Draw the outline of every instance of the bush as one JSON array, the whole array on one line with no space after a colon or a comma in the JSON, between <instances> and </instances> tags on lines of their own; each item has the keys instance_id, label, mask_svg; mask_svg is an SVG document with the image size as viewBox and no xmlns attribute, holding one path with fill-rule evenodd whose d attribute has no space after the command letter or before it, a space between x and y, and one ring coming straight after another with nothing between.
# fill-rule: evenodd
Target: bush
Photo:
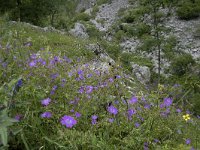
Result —
<instances>
[{"instance_id":1,"label":"bush","mask_svg":"<svg viewBox=\"0 0 200 150\"><path fill-rule=\"evenodd\" d=\"M172 73L173 75L182 76L184 75L191 70L191 66L195 64L195 62L191 55L189 54L183 54L183 55L176 57L172 63L171 66Z\"/></svg>"},{"instance_id":2,"label":"bush","mask_svg":"<svg viewBox=\"0 0 200 150\"><path fill-rule=\"evenodd\" d=\"M136 36L140 37L144 35L145 34L150 34L151 32L151 27L148 25L144 23L139 23L141 24L137 24L136 27L135 32L136 30Z\"/></svg>"},{"instance_id":3,"label":"bush","mask_svg":"<svg viewBox=\"0 0 200 150\"><path fill-rule=\"evenodd\" d=\"M132 72L132 65L131 67L130 62L133 62L137 64L142 66L146 66L150 68L152 68L153 64L152 63L149 59L145 58L142 57L135 54L125 53L123 53L119 56L121 56L121 60L124 68L125 68L131 72Z\"/></svg>"},{"instance_id":4,"label":"bush","mask_svg":"<svg viewBox=\"0 0 200 150\"><path fill-rule=\"evenodd\" d=\"M176 49L175 48L177 44L177 38L174 36L170 36L166 39L165 44L163 50L164 53L166 58L170 60L174 58L175 57Z\"/></svg>"},{"instance_id":5,"label":"bush","mask_svg":"<svg viewBox=\"0 0 200 150\"><path fill-rule=\"evenodd\" d=\"M101 4L111 3L113 1L111 0L97 0L97 5L103 5Z\"/></svg>"},{"instance_id":6,"label":"bush","mask_svg":"<svg viewBox=\"0 0 200 150\"><path fill-rule=\"evenodd\" d=\"M99 31L93 24L85 24L87 31L88 35L93 38L97 38L100 39L103 35L104 33Z\"/></svg>"},{"instance_id":7,"label":"bush","mask_svg":"<svg viewBox=\"0 0 200 150\"><path fill-rule=\"evenodd\" d=\"M93 7L91 14L92 14L92 18L95 18L97 13L98 11L99 13L99 7L97 5Z\"/></svg>"},{"instance_id":8,"label":"bush","mask_svg":"<svg viewBox=\"0 0 200 150\"><path fill-rule=\"evenodd\" d=\"M197 2L197 4L193 4L193 3L188 2L186 3L185 3L178 7L176 12L179 18L184 20L188 20L193 19L199 17L200 13L200 5L199 7Z\"/></svg>"},{"instance_id":9,"label":"bush","mask_svg":"<svg viewBox=\"0 0 200 150\"><path fill-rule=\"evenodd\" d=\"M200 94L198 93L196 93L191 96L189 101L190 101L193 107L194 108L192 108L194 113L199 114L200 114Z\"/></svg>"},{"instance_id":10,"label":"bush","mask_svg":"<svg viewBox=\"0 0 200 150\"><path fill-rule=\"evenodd\" d=\"M85 13L80 13L76 15L74 20L75 22L80 21L89 21L91 17L87 14Z\"/></svg>"},{"instance_id":11,"label":"bush","mask_svg":"<svg viewBox=\"0 0 200 150\"><path fill-rule=\"evenodd\" d=\"M123 38L127 35L126 34L123 30L120 30L115 33L115 38L120 41L124 39Z\"/></svg>"},{"instance_id":12,"label":"bush","mask_svg":"<svg viewBox=\"0 0 200 150\"><path fill-rule=\"evenodd\" d=\"M133 11L130 11L126 12L122 20L124 21L122 22L129 23L133 23L135 20L135 16Z\"/></svg>"}]
</instances>

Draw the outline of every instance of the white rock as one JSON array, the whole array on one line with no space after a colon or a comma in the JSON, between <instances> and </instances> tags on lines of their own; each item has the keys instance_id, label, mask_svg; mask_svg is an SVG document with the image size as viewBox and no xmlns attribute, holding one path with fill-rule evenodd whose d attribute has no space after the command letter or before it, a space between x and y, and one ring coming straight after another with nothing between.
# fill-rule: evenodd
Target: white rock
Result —
<instances>
[{"instance_id":1,"label":"white rock","mask_svg":"<svg viewBox=\"0 0 200 150\"><path fill-rule=\"evenodd\" d=\"M76 37L87 39L85 38L89 38L88 33L87 35L86 29L84 25L80 23L76 23L74 29L72 29L68 32L71 34Z\"/></svg>"},{"instance_id":2,"label":"white rock","mask_svg":"<svg viewBox=\"0 0 200 150\"><path fill-rule=\"evenodd\" d=\"M150 80L151 75L150 70L147 66L141 66L137 64L136 64L133 62L131 62L132 70L133 73L140 82L144 84L147 84Z\"/></svg>"}]
</instances>

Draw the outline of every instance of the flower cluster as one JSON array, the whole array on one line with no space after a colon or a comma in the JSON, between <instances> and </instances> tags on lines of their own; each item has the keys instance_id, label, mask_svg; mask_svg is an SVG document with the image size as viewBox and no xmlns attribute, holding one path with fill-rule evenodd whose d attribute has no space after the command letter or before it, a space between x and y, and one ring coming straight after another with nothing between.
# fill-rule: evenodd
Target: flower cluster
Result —
<instances>
[{"instance_id":1,"label":"flower cluster","mask_svg":"<svg viewBox=\"0 0 200 150\"><path fill-rule=\"evenodd\" d=\"M183 114L183 119L186 121L190 120L190 115L188 114L184 115Z\"/></svg>"}]
</instances>

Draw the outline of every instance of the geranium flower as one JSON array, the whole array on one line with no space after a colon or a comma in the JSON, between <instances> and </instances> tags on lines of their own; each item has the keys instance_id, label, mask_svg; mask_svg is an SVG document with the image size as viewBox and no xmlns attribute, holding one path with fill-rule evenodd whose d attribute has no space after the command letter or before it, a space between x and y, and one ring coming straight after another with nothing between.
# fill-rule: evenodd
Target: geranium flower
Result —
<instances>
[{"instance_id":1,"label":"geranium flower","mask_svg":"<svg viewBox=\"0 0 200 150\"><path fill-rule=\"evenodd\" d=\"M41 101L41 102L43 106L48 106L51 101L51 99L49 98L47 98Z\"/></svg>"},{"instance_id":2,"label":"geranium flower","mask_svg":"<svg viewBox=\"0 0 200 150\"><path fill-rule=\"evenodd\" d=\"M44 118L51 118L52 117L52 113L50 112L45 112L41 114L41 117Z\"/></svg>"},{"instance_id":3,"label":"geranium flower","mask_svg":"<svg viewBox=\"0 0 200 150\"><path fill-rule=\"evenodd\" d=\"M76 126L77 122L73 117L65 115L65 117L64 115L61 119L61 124L66 126L68 128L72 128L75 124Z\"/></svg>"},{"instance_id":4,"label":"geranium flower","mask_svg":"<svg viewBox=\"0 0 200 150\"><path fill-rule=\"evenodd\" d=\"M133 104L137 103L138 100L137 97L133 96L129 101L129 104Z\"/></svg>"},{"instance_id":5,"label":"geranium flower","mask_svg":"<svg viewBox=\"0 0 200 150\"><path fill-rule=\"evenodd\" d=\"M116 108L112 105L108 107L108 112L115 115L118 113L118 109Z\"/></svg>"}]
</instances>

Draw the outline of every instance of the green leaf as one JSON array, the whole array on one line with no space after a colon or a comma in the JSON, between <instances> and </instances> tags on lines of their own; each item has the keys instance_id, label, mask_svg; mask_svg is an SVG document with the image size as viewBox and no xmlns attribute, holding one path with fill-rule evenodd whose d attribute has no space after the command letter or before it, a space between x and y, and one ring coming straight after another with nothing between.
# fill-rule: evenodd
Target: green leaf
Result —
<instances>
[{"instance_id":1,"label":"green leaf","mask_svg":"<svg viewBox=\"0 0 200 150\"><path fill-rule=\"evenodd\" d=\"M0 130L1 142L2 142L4 146L6 146L8 142L8 138L7 129L6 127L1 127Z\"/></svg>"},{"instance_id":2,"label":"green leaf","mask_svg":"<svg viewBox=\"0 0 200 150\"><path fill-rule=\"evenodd\" d=\"M16 122L18 121L12 118L8 117L7 113L7 109L4 109L4 110L0 112L0 128L5 128L9 126L13 125L14 122Z\"/></svg>"},{"instance_id":3,"label":"green leaf","mask_svg":"<svg viewBox=\"0 0 200 150\"><path fill-rule=\"evenodd\" d=\"M60 147L61 148L66 148L66 147L60 144L55 141L52 140L47 137L44 137L44 139L51 143L52 143Z\"/></svg>"}]
</instances>

